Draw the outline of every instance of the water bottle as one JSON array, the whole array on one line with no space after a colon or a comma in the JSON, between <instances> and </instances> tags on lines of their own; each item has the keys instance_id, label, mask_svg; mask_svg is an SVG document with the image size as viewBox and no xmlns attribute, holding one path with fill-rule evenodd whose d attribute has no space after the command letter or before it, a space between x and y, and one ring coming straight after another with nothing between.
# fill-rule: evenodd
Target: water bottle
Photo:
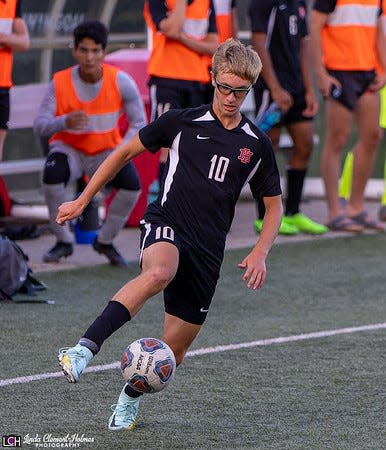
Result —
<instances>
[{"instance_id":1,"label":"water bottle","mask_svg":"<svg viewBox=\"0 0 386 450\"><path fill-rule=\"evenodd\" d=\"M159 192L159 190L160 188L158 179L155 179L150 185L148 190L147 203L148 204L152 203L153 202L157 199Z\"/></svg>"},{"instance_id":2,"label":"water bottle","mask_svg":"<svg viewBox=\"0 0 386 450\"><path fill-rule=\"evenodd\" d=\"M330 96L335 99L339 99L340 95L341 97L342 92L340 88L333 84L331 86L330 92Z\"/></svg>"},{"instance_id":3,"label":"water bottle","mask_svg":"<svg viewBox=\"0 0 386 450\"><path fill-rule=\"evenodd\" d=\"M279 123L281 119L281 111L276 102L272 102L268 108L259 116L255 119L255 125L261 129L262 131L267 132L273 127Z\"/></svg>"}]
</instances>

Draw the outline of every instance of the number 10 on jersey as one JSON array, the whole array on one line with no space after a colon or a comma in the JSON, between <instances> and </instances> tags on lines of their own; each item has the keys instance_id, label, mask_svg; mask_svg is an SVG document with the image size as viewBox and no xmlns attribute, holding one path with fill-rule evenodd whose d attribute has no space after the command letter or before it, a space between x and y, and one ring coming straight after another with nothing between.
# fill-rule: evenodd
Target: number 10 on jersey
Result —
<instances>
[{"instance_id":1,"label":"number 10 on jersey","mask_svg":"<svg viewBox=\"0 0 386 450\"><path fill-rule=\"evenodd\" d=\"M230 161L229 158L227 158L223 156L214 155L211 160L211 164L208 177L210 179L214 179L215 181L222 182L224 181L227 169Z\"/></svg>"}]
</instances>

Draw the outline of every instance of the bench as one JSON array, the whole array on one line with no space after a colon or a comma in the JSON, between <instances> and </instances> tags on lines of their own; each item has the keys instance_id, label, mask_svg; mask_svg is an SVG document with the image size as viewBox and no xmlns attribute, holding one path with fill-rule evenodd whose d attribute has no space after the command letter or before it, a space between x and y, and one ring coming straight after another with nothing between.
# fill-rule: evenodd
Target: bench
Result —
<instances>
[{"instance_id":1,"label":"bench","mask_svg":"<svg viewBox=\"0 0 386 450\"><path fill-rule=\"evenodd\" d=\"M38 84L31 84L20 86L14 86L11 90L11 104L10 129L32 128L34 117L35 117L44 95L48 87L48 83L42 83ZM42 172L46 158L33 158L29 159L12 160L0 162L0 176L38 172ZM324 197L324 190L321 178L306 177L304 189L305 193L311 197ZM370 179L366 189L366 198L380 198L383 191L383 180ZM254 106L253 94L249 94L244 102L242 110L249 117L253 116ZM286 150L291 149L293 145L292 140L289 135L283 133L280 138L279 149ZM250 194L244 189L241 197L250 198ZM317 145L319 141L319 136L314 135L314 144Z\"/></svg>"},{"instance_id":2,"label":"bench","mask_svg":"<svg viewBox=\"0 0 386 450\"><path fill-rule=\"evenodd\" d=\"M45 161L45 158L34 158L30 159L24 159L20 160L4 161L0 163L0 176L6 175L10 175L27 173L36 172L41 172L43 169Z\"/></svg>"},{"instance_id":3,"label":"bench","mask_svg":"<svg viewBox=\"0 0 386 450\"><path fill-rule=\"evenodd\" d=\"M13 129L32 128L34 118L37 113L42 100L48 87L47 83L31 84L20 86L14 86L10 92L11 110L9 128ZM25 159L4 161L0 163L0 176L37 172L42 172L46 158L33 158L31 159ZM249 94L243 105L242 110L249 118L253 115L254 107L254 102L252 94ZM280 148L286 149L292 147L292 141L290 137L284 134L280 139Z\"/></svg>"}]
</instances>

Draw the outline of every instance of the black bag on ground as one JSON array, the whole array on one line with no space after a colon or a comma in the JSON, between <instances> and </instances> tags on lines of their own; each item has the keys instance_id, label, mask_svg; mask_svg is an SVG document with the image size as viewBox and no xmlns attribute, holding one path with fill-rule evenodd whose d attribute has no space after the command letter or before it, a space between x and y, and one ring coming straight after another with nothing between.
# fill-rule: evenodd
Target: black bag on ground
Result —
<instances>
[{"instance_id":1,"label":"black bag on ground","mask_svg":"<svg viewBox=\"0 0 386 450\"><path fill-rule=\"evenodd\" d=\"M35 278L32 274L32 270L28 267L28 257L18 245L7 237L1 234L0 235L0 300L11 300L13 296L19 293L35 296L37 291L41 291L46 289L46 286Z\"/></svg>"},{"instance_id":2,"label":"black bag on ground","mask_svg":"<svg viewBox=\"0 0 386 450\"><path fill-rule=\"evenodd\" d=\"M40 237L41 233L36 224L26 224L24 225L13 224L5 226L3 231L3 235L7 236L10 240L18 240L35 239Z\"/></svg>"}]
</instances>

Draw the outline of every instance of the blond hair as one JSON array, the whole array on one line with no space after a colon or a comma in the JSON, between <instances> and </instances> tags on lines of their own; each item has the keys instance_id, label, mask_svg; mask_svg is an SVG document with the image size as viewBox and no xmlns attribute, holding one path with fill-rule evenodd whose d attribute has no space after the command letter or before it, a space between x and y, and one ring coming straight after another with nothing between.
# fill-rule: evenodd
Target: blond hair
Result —
<instances>
[{"instance_id":1,"label":"blond hair","mask_svg":"<svg viewBox=\"0 0 386 450\"><path fill-rule=\"evenodd\" d=\"M218 47L212 58L212 70L215 77L220 73L226 73L235 75L243 79L248 80L251 84L255 83L262 69L262 64L257 52L250 47L246 46L236 39L230 38Z\"/></svg>"}]
</instances>

